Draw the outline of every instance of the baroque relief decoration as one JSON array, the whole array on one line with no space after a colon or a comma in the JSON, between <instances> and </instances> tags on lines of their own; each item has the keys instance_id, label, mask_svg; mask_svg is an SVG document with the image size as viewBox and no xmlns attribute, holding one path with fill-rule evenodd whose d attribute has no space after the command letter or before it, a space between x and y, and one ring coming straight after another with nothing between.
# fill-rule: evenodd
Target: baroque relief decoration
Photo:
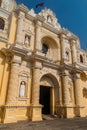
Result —
<instances>
[{"instance_id":1,"label":"baroque relief decoration","mask_svg":"<svg viewBox=\"0 0 87 130\"><path fill-rule=\"evenodd\" d=\"M12 12L13 8L16 8L16 4L15 0L2 0L1 7L6 10L10 12L11 10Z\"/></svg>"},{"instance_id":2,"label":"baroque relief decoration","mask_svg":"<svg viewBox=\"0 0 87 130\"><path fill-rule=\"evenodd\" d=\"M72 92L73 84L72 79L69 78L68 83L68 96L69 102L72 102ZM70 77L71 77L71 76L70 75Z\"/></svg>"},{"instance_id":3,"label":"baroque relief decoration","mask_svg":"<svg viewBox=\"0 0 87 130\"><path fill-rule=\"evenodd\" d=\"M57 28L59 31L61 28L61 27L57 20L57 19L54 13L49 9L45 9L47 8L43 9L39 14L41 16L45 18L45 23L47 23L55 28Z\"/></svg>"}]
</instances>

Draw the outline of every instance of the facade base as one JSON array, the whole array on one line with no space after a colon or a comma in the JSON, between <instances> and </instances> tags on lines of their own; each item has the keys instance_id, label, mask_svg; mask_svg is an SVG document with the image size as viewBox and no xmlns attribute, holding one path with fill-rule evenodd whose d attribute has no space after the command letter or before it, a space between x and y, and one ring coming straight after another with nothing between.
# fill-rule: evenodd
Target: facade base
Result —
<instances>
[{"instance_id":1,"label":"facade base","mask_svg":"<svg viewBox=\"0 0 87 130\"><path fill-rule=\"evenodd\" d=\"M84 111L84 107L75 107L75 113L76 117L85 117L86 115L86 113Z\"/></svg>"},{"instance_id":2,"label":"facade base","mask_svg":"<svg viewBox=\"0 0 87 130\"><path fill-rule=\"evenodd\" d=\"M57 106L56 109L56 113L59 117L66 118L74 118L75 116L74 112L74 108L71 106Z\"/></svg>"},{"instance_id":3,"label":"facade base","mask_svg":"<svg viewBox=\"0 0 87 130\"><path fill-rule=\"evenodd\" d=\"M85 117L86 115L84 112L84 107L70 106L57 106L56 108L56 112L58 116L59 114L59 117L69 118L80 117Z\"/></svg>"},{"instance_id":4,"label":"facade base","mask_svg":"<svg viewBox=\"0 0 87 130\"><path fill-rule=\"evenodd\" d=\"M31 108L31 120L34 121L42 121L42 105L38 104L39 105L32 105Z\"/></svg>"},{"instance_id":5,"label":"facade base","mask_svg":"<svg viewBox=\"0 0 87 130\"><path fill-rule=\"evenodd\" d=\"M31 119L30 118L29 114L30 116L30 110L29 112L30 107L26 106L5 106L1 108L1 114L2 112L1 118L1 122L4 123L14 123L18 121L27 120Z\"/></svg>"}]
</instances>

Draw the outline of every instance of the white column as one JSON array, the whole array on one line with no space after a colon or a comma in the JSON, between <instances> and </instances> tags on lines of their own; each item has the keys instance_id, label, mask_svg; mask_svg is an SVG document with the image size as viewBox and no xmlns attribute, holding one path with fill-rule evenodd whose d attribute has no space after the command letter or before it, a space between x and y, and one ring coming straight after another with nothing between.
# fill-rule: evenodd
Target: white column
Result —
<instances>
[{"instance_id":1,"label":"white column","mask_svg":"<svg viewBox=\"0 0 87 130\"><path fill-rule=\"evenodd\" d=\"M19 12L18 20L17 31L16 43L20 45L24 44L23 43L23 39L22 35L23 31L22 33L23 29L23 21L25 17L25 14L23 12Z\"/></svg>"},{"instance_id":2,"label":"white column","mask_svg":"<svg viewBox=\"0 0 87 130\"><path fill-rule=\"evenodd\" d=\"M71 45L72 53L72 57L73 63L76 63L77 62L77 58L76 54L77 56L76 47L76 41L75 40L71 40Z\"/></svg>"},{"instance_id":3,"label":"white column","mask_svg":"<svg viewBox=\"0 0 87 130\"><path fill-rule=\"evenodd\" d=\"M40 25L41 27L41 22L37 21L36 26L36 49L39 50L41 49L41 30Z\"/></svg>"},{"instance_id":4,"label":"white column","mask_svg":"<svg viewBox=\"0 0 87 130\"><path fill-rule=\"evenodd\" d=\"M62 57L62 61L64 61L65 57L65 49L66 45L65 40L64 40L66 36L63 34L60 35L61 44L61 48L62 54L61 53Z\"/></svg>"}]
</instances>

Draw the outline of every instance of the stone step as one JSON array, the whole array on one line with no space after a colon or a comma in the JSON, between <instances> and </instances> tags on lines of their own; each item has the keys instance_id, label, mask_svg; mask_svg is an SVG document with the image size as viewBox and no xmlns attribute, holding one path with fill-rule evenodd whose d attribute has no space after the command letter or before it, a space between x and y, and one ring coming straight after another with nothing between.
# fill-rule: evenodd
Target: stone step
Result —
<instances>
[{"instance_id":1,"label":"stone step","mask_svg":"<svg viewBox=\"0 0 87 130\"><path fill-rule=\"evenodd\" d=\"M42 116L43 120L53 120L58 117L56 116L58 115L47 115L43 114Z\"/></svg>"}]
</instances>

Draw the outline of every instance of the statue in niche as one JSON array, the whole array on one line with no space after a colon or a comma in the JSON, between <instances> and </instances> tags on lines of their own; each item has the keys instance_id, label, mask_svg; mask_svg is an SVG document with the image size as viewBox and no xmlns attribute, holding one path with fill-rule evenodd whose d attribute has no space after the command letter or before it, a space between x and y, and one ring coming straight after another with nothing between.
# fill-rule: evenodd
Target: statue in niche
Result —
<instances>
[{"instance_id":1,"label":"statue in niche","mask_svg":"<svg viewBox=\"0 0 87 130\"><path fill-rule=\"evenodd\" d=\"M50 23L52 23L52 19L50 15L47 16L47 21Z\"/></svg>"},{"instance_id":2,"label":"statue in niche","mask_svg":"<svg viewBox=\"0 0 87 130\"><path fill-rule=\"evenodd\" d=\"M26 35L25 38L24 44L26 47L30 46L30 37Z\"/></svg>"},{"instance_id":3,"label":"statue in niche","mask_svg":"<svg viewBox=\"0 0 87 130\"><path fill-rule=\"evenodd\" d=\"M20 97L25 97L26 84L23 80L20 85L19 96Z\"/></svg>"}]
</instances>

